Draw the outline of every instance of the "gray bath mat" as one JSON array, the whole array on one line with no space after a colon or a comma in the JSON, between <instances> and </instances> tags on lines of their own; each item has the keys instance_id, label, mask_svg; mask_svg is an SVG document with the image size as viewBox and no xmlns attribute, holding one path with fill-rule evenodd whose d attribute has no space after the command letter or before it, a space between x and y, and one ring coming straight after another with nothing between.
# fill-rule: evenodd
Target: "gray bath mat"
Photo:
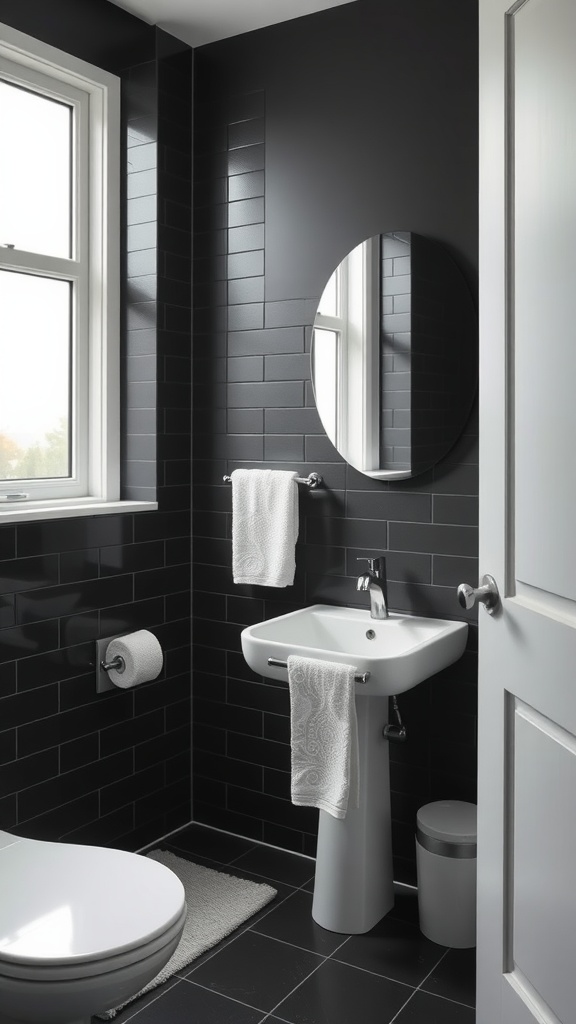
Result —
<instances>
[{"instance_id":1,"label":"gray bath mat","mask_svg":"<svg viewBox=\"0 0 576 1024\"><path fill-rule=\"evenodd\" d=\"M243 879L190 862L167 851L154 850L146 855L167 866L179 877L185 889L188 914L180 942L175 952L160 973L139 992L120 1006L98 1015L101 1020L111 1020L116 1013L130 1002L164 982L207 950L214 946L261 909L277 895L277 890L268 885Z\"/></svg>"}]
</instances>

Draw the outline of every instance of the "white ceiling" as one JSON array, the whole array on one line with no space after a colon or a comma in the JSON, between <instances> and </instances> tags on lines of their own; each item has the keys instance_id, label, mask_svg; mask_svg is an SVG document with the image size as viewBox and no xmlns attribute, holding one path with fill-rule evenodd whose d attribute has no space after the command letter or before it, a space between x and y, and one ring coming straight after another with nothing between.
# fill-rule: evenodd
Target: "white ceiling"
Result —
<instances>
[{"instance_id":1,"label":"white ceiling","mask_svg":"<svg viewBox=\"0 0 576 1024\"><path fill-rule=\"evenodd\" d=\"M194 47L259 28L302 16L350 2L352 0L111 0L116 4L150 24L155 24Z\"/></svg>"}]
</instances>

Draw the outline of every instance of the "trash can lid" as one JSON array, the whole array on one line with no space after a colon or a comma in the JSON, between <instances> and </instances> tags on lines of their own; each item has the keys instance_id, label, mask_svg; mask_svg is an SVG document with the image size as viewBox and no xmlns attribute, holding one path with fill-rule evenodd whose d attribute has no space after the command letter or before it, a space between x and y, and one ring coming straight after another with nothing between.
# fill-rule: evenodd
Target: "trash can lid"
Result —
<instances>
[{"instance_id":1,"label":"trash can lid","mask_svg":"<svg viewBox=\"0 0 576 1024\"><path fill-rule=\"evenodd\" d=\"M456 800L447 800L430 803L421 807L417 813L417 826L421 832L436 839L451 843L477 843L477 808L475 804Z\"/></svg>"}]
</instances>

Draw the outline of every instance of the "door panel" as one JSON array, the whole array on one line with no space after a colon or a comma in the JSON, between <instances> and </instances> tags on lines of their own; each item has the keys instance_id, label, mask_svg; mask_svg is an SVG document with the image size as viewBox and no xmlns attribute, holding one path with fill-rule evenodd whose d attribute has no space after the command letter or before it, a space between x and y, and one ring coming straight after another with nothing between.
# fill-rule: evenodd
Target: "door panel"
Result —
<instances>
[{"instance_id":1,"label":"door panel","mask_svg":"<svg viewBox=\"0 0 576 1024\"><path fill-rule=\"evenodd\" d=\"M574 884L574 852L576 848L576 821L572 794L576 793L576 742L573 736L519 700L515 700L513 706L513 838L510 876L513 913L511 952L512 963L533 986L553 1013L563 1022L574 1018L573 989L565 984L574 971L574 951L576 947L576 888Z\"/></svg>"},{"instance_id":2,"label":"door panel","mask_svg":"<svg viewBox=\"0 0 576 1024\"><path fill-rule=\"evenodd\" d=\"M480 0L480 183L480 410L480 572L494 574L502 596L501 610L493 616L479 613L479 772L477 1024L576 1024L576 902L573 869L576 852L576 545L573 526L576 503L576 401L576 135L576 2L563 0Z\"/></svg>"},{"instance_id":3,"label":"door panel","mask_svg":"<svg viewBox=\"0 0 576 1024\"><path fill-rule=\"evenodd\" d=\"M514 311L513 338L515 370L516 574L519 580L566 598L576 599L576 566L573 513L576 500L576 476L573 459L567 461L562 438L574 428L570 423L576 377L576 344L565 344L574 337L574 268L576 264L576 138L574 133L576 102L574 0L528 0L509 17L509 67L508 90L512 115L509 126L513 205L510 211L514 229L513 262Z\"/></svg>"}]
</instances>

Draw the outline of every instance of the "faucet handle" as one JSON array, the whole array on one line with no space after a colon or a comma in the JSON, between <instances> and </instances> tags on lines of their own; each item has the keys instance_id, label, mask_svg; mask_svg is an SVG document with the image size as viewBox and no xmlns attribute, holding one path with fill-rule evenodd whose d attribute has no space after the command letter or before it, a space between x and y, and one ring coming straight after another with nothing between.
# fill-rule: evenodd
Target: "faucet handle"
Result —
<instances>
[{"instance_id":1,"label":"faucet handle","mask_svg":"<svg viewBox=\"0 0 576 1024\"><path fill-rule=\"evenodd\" d=\"M383 577L385 574L386 561L384 556L366 557L368 556L357 556L357 561L367 561L369 570L374 573L378 577Z\"/></svg>"}]
</instances>

